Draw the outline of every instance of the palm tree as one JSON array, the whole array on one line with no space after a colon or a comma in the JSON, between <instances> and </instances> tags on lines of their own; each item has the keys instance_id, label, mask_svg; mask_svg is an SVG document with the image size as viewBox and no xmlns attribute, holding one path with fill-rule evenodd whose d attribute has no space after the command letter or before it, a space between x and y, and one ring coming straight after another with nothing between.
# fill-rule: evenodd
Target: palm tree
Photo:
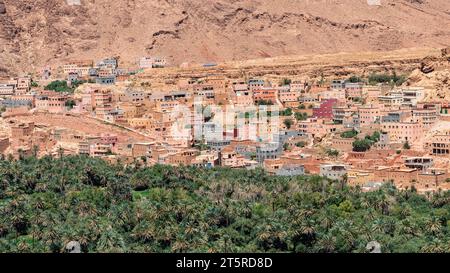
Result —
<instances>
[{"instance_id":1,"label":"palm tree","mask_svg":"<svg viewBox=\"0 0 450 273\"><path fill-rule=\"evenodd\" d=\"M437 217L432 217L434 218L429 219L426 224L426 228L428 232L435 236L441 232L442 225L440 221Z\"/></svg>"},{"instance_id":2,"label":"palm tree","mask_svg":"<svg viewBox=\"0 0 450 273\"><path fill-rule=\"evenodd\" d=\"M108 226L102 233L97 243L97 250L101 252L123 252L125 247L125 244L123 239L121 235L116 232L111 226Z\"/></svg>"},{"instance_id":3,"label":"palm tree","mask_svg":"<svg viewBox=\"0 0 450 273\"><path fill-rule=\"evenodd\" d=\"M335 251L336 244L336 240L332 235L326 234L319 239L316 245L317 245L318 252L320 252L331 253Z\"/></svg>"}]
</instances>

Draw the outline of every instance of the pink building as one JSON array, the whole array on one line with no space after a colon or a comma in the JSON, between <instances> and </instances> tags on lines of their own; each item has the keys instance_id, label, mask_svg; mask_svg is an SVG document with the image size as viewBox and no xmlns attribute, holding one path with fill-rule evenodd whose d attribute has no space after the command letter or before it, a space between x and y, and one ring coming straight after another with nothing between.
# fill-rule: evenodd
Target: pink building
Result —
<instances>
[{"instance_id":1,"label":"pink building","mask_svg":"<svg viewBox=\"0 0 450 273\"><path fill-rule=\"evenodd\" d=\"M368 126L372 124L376 121L381 119L383 106L379 105L370 105L368 106L361 106L358 108L358 112L361 126Z\"/></svg>"},{"instance_id":2,"label":"pink building","mask_svg":"<svg viewBox=\"0 0 450 273\"><path fill-rule=\"evenodd\" d=\"M382 122L381 127L383 131L388 133L391 140L396 141L403 142L407 142L411 143L420 139L423 135L423 124L419 122L388 122L383 124Z\"/></svg>"},{"instance_id":3,"label":"pink building","mask_svg":"<svg viewBox=\"0 0 450 273\"><path fill-rule=\"evenodd\" d=\"M332 119L333 117L333 107L337 102L337 100L335 99L327 99L321 103L320 107L316 108L313 109L313 117L318 118L325 118Z\"/></svg>"},{"instance_id":4,"label":"pink building","mask_svg":"<svg viewBox=\"0 0 450 273\"><path fill-rule=\"evenodd\" d=\"M103 134L102 134L100 138L100 143L103 144L110 144L114 146L118 141L117 135Z\"/></svg>"},{"instance_id":5,"label":"pink building","mask_svg":"<svg viewBox=\"0 0 450 273\"><path fill-rule=\"evenodd\" d=\"M289 102L297 102L301 94L300 91L296 91L289 89L280 89L279 92L279 98L280 102L284 103Z\"/></svg>"},{"instance_id":6,"label":"pink building","mask_svg":"<svg viewBox=\"0 0 450 273\"><path fill-rule=\"evenodd\" d=\"M347 99L353 99L362 97L363 93L363 84L361 83L346 83L345 86L345 91Z\"/></svg>"},{"instance_id":7,"label":"pink building","mask_svg":"<svg viewBox=\"0 0 450 273\"><path fill-rule=\"evenodd\" d=\"M300 121L298 124L298 129L299 131L309 135L314 138L315 137L322 137L330 133L334 133L339 125L335 124L331 122L326 122L325 120L316 118L311 118L305 121Z\"/></svg>"},{"instance_id":8,"label":"pink building","mask_svg":"<svg viewBox=\"0 0 450 273\"><path fill-rule=\"evenodd\" d=\"M60 113L66 111L66 102L68 98L68 96L64 94L62 94L55 92L45 92L45 94L40 95L36 97L36 108L40 110L45 110L51 113Z\"/></svg>"},{"instance_id":9,"label":"pink building","mask_svg":"<svg viewBox=\"0 0 450 273\"><path fill-rule=\"evenodd\" d=\"M246 91L236 91L234 96L233 98L233 102L237 105L247 106L254 105L252 92L250 91L244 90Z\"/></svg>"}]
</instances>

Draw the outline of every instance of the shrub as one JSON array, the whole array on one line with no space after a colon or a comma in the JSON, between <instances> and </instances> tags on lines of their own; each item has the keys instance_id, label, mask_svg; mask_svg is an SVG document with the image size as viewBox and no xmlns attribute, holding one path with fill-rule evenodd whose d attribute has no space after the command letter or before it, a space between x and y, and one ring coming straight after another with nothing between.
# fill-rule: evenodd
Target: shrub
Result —
<instances>
[{"instance_id":1,"label":"shrub","mask_svg":"<svg viewBox=\"0 0 450 273\"><path fill-rule=\"evenodd\" d=\"M69 93L73 92L74 89L68 86L66 81L62 81L56 80L47 85L44 89L46 90L50 90L58 92L69 92Z\"/></svg>"},{"instance_id":2,"label":"shrub","mask_svg":"<svg viewBox=\"0 0 450 273\"><path fill-rule=\"evenodd\" d=\"M299 112L295 113L295 117L297 121L300 121L305 120L309 117L308 116L306 113L302 113Z\"/></svg>"},{"instance_id":3,"label":"shrub","mask_svg":"<svg viewBox=\"0 0 450 273\"><path fill-rule=\"evenodd\" d=\"M340 134L341 138L353 138L357 136L358 134L358 132L356 130L352 129L352 130L344 132Z\"/></svg>"},{"instance_id":4,"label":"shrub","mask_svg":"<svg viewBox=\"0 0 450 273\"><path fill-rule=\"evenodd\" d=\"M290 119L285 119L284 122L283 122L287 129L290 129L293 124L293 121Z\"/></svg>"},{"instance_id":5,"label":"shrub","mask_svg":"<svg viewBox=\"0 0 450 273\"><path fill-rule=\"evenodd\" d=\"M295 145L298 147L302 148L306 146L308 144L304 141L299 141L301 142L297 142Z\"/></svg>"},{"instance_id":6,"label":"shrub","mask_svg":"<svg viewBox=\"0 0 450 273\"><path fill-rule=\"evenodd\" d=\"M365 152L369 150L370 150L372 143L370 140L366 139L361 139L363 140L358 139L353 142L353 151L358 152Z\"/></svg>"},{"instance_id":7,"label":"shrub","mask_svg":"<svg viewBox=\"0 0 450 273\"><path fill-rule=\"evenodd\" d=\"M347 80L351 83L356 83L363 82L362 78L361 78L357 76L354 75L352 76Z\"/></svg>"}]
</instances>

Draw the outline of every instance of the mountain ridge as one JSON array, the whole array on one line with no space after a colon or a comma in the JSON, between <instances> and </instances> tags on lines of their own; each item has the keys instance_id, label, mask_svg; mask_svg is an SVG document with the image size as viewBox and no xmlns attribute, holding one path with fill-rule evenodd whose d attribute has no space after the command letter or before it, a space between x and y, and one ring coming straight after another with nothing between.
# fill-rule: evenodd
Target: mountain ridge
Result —
<instances>
[{"instance_id":1,"label":"mountain ridge","mask_svg":"<svg viewBox=\"0 0 450 273\"><path fill-rule=\"evenodd\" d=\"M366 0L318 1L220 0L157 0L153 1L137 0L81 0L81 5L68 5L65 0L37 0L32 2L24 0L0 0L0 42L4 45L0 49L0 74L35 69L50 63L59 63L71 58L97 59L109 56L119 56L124 63L131 64L141 56L154 55L167 57L170 63L177 65L183 62L221 62L299 54L372 51L382 51L413 47L443 47L450 44L450 2L444 0L428 1L406 0L393 1L381 0L382 6L369 6Z\"/></svg>"}]
</instances>

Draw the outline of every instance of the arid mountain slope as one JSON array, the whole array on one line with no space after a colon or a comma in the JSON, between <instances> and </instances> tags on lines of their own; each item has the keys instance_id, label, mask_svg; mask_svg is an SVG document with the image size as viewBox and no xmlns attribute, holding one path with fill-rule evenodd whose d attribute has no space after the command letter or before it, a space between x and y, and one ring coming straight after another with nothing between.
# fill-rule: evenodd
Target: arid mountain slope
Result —
<instances>
[{"instance_id":1,"label":"arid mountain slope","mask_svg":"<svg viewBox=\"0 0 450 273\"><path fill-rule=\"evenodd\" d=\"M405 84L411 86L419 86L428 87L429 91L426 98L427 101L445 101L450 102L450 46L441 50L441 56L429 56L423 59L421 62L420 68L418 68L412 72L408 80Z\"/></svg>"},{"instance_id":2,"label":"arid mountain slope","mask_svg":"<svg viewBox=\"0 0 450 273\"><path fill-rule=\"evenodd\" d=\"M82 5L67 5L75 0L0 0L0 73L37 68L51 61L59 61L69 58L99 58L112 55L119 56L126 62L131 62L143 55L164 55L174 64L189 61L203 62L210 61L225 61L300 54L391 50L410 47L442 47L450 44L450 0L381 0L382 6L369 6L366 0L347 0L335 1L313 0L154 0L79 0Z\"/></svg>"}]
</instances>

